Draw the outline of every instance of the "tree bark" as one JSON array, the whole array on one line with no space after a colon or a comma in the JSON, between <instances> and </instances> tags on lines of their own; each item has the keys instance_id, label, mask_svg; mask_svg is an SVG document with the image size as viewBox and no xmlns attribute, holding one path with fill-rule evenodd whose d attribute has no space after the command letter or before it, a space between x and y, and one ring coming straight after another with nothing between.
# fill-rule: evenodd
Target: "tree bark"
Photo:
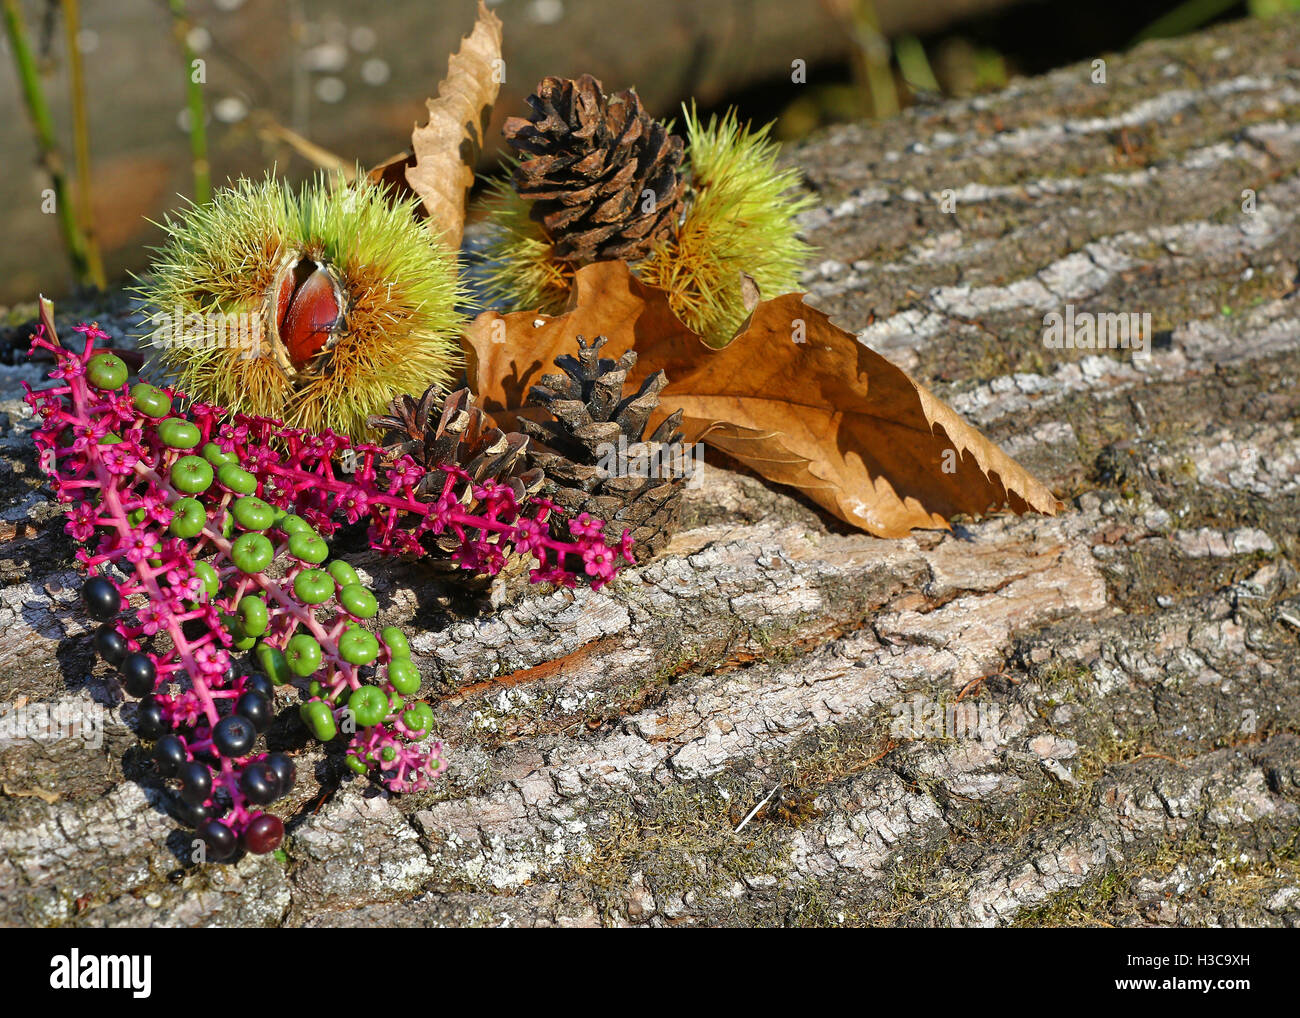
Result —
<instances>
[{"instance_id":1,"label":"tree bark","mask_svg":"<svg viewBox=\"0 0 1300 1018\"><path fill-rule=\"evenodd\" d=\"M711 464L668 551L603 592L513 592L496 612L446 612L416 564L392 571L361 555L358 568L380 593L384 621L407 624L453 767L430 793L389 798L285 722L272 735L302 749L285 855L196 868L126 725L134 711L88 646L69 542L37 476L28 431L10 381L0 408L13 418L0 447L0 704L95 700L109 715L102 748L72 741L0 743L0 921L11 924L794 925L1298 925L1297 809L1300 804L1300 585L1294 565L1300 528L1300 329L1295 295L1300 197L1300 19L1238 24L1107 60L1105 85L1081 64L991 95L826 132L788 153L824 201L806 224L822 260L807 282L815 301L934 389L1049 484L1068 506L1057 518L991 518L891 542L849 532L787 493ZM1044 314L1150 312L1155 333L1151 357L1044 347ZM914 704L940 712L904 732ZM119 305L101 316L116 331L130 324ZM8 380L41 374L27 366L5 369Z\"/></svg>"}]
</instances>

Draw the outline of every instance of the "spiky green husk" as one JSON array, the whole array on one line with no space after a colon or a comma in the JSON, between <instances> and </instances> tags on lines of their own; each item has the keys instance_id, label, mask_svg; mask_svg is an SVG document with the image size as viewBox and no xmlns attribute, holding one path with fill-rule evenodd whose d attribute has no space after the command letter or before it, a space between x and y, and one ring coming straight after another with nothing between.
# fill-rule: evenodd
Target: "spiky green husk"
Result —
<instances>
[{"instance_id":1,"label":"spiky green husk","mask_svg":"<svg viewBox=\"0 0 1300 1018\"><path fill-rule=\"evenodd\" d=\"M162 224L168 235L148 275L136 291L146 304L151 341L176 384L195 399L241 412L277 417L290 426L316 431L326 428L367 439L366 417L381 411L395 396L451 383L462 362L456 337L464 321L455 306L462 300L455 257L430 242L426 227L414 216L415 201L393 204L383 189L363 178L353 186L321 175L298 191L270 177L262 181L241 180L217 193L210 204L190 207ZM267 316L267 294L283 261L299 255L334 268L346 297L346 329L309 375L291 377L271 355L276 342L274 314ZM168 341L167 328L177 311L185 315L240 315L259 332L257 344L179 345Z\"/></svg>"},{"instance_id":2,"label":"spiky green husk","mask_svg":"<svg viewBox=\"0 0 1300 1018\"><path fill-rule=\"evenodd\" d=\"M488 303L508 307L512 310L535 310L555 315L564 309L570 290L573 267L552 259L552 246L539 224L530 218L532 203L518 195L510 181L514 160L510 160L505 175L488 181L486 201L493 230L483 252L489 268L484 278L484 294Z\"/></svg>"},{"instance_id":3,"label":"spiky green husk","mask_svg":"<svg viewBox=\"0 0 1300 1018\"><path fill-rule=\"evenodd\" d=\"M813 197L794 193L799 181L796 169L778 170L779 145L769 137L772 124L756 129L740 124L734 110L721 119L714 115L704 124L694 109L684 109L687 132L687 158L694 199L676 236L660 243L636 271L642 280L663 290L679 319L713 346L726 344L746 317L740 274L751 275L765 298L795 290L811 249L798 236L797 215L815 203Z\"/></svg>"},{"instance_id":4,"label":"spiky green husk","mask_svg":"<svg viewBox=\"0 0 1300 1018\"><path fill-rule=\"evenodd\" d=\"M779 145L770 138L771 124L757 130L740 123L734 111L703 123L693 108L684 110L687 134L686 166L694 198L675 236L662 242L632 269L643 281L664 291L679 319L713 346L724 345L747 316L741 289L741 272L750 275L766 298L794 290L812 249L799 238L796 217L815 203L811 196L796 194L798 171L776 167ZM510 308L557 313L565 307L571 285L567 267L551 260L551 246L538 224L530 218L531 203L517 195L507 175L490 183L490 219L494 232L484 254L491 265L484 289L490 302Z\"/></svg>"}]
</instances>

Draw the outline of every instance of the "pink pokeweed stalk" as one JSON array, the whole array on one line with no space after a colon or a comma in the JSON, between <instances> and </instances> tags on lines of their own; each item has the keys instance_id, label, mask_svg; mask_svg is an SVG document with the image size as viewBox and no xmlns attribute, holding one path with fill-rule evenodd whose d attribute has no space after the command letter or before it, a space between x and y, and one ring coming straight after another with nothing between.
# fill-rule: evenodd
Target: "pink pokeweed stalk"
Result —
<instances>
[{"instance_id":1,"label":"pink pokeweed stalk","mask_svg":"<svg viewBox=\"0 0 1300 1018\"><path fill-rule=\"evenodd\" d=\"M414 494L425 473L408 457L384 463L382 450L328 432L317 435L199 404L183 405L183 394L143 383L128 391L126 364L94 346L108 336L95 326L78 326L86 341L80 355L61 346L47 316L31 345L55 356L54 387L26 393L26 400L42 423L33 437L57 499L66 505L67 533L90 546L76 553L89 576L82 594L89 612L104 623L95 636L96 650L120 671L126 692L140 697L136 724L163 776L179 781L180 818L196 826L211 858L228 858L240 845L252 852L271 852L283 841L283 821L259 809L289 792L296 775L287 754L254 751L258 734L271 723L275 687L291 683L306 695L299 714L313 734L327 742L341 730L352 734L345 762L399 792L422 789L445 769L442 744L430 737L434 717L427 703L405 699L419 690L420 678L401 630L388 626L377 638L362 626L379 605L346 562L328 558L326 539L342 524L368 519L371 544L381 552L425 554L422 535L456 534L461 546L453 557L466 571L495 574L513 551L535 557L532 580L574 586L578 562L594 588L613 578L619 558L632 561L629 534L615 550L600 540L601 523L581 517L569 523L571 541L555 539L547 522L556 507L538 498L520 506L510 488L490 483L473 488L481 512L467 513L454 490L469 479L457 465L443 465L442 496L426 502ZM237 673L232 655L251 651L264 672ZM353 460L351 476L335 468L338 456Z\"/></svg>"}]
</instances>

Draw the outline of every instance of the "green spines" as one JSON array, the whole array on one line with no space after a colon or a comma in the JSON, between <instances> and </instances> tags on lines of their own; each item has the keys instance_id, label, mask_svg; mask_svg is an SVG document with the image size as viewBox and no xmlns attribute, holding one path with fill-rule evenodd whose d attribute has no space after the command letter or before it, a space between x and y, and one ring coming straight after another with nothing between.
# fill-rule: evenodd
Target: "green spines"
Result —
<instances>
[{"instance_id":1,"label":"green spines","mask_svg":"<svg viewBox=\"0 0 1300 1018\"><path fill-rule=\"evenodd\" d=\"M740 274L750 275L765 299L795 290L812 250L798 236L797 216L815 203L811 196L798 194L799 172L778 167L779 146L770 136L771 125L756 129L740 122L735 112L703 122L693 108L685 109L686 163L693 199L675 233L657 244L649 256L631 266L640 280L663 291L677 317L712 346L726 345L747 315ZM491 268L485 283L489 299L510 309L537 309L554 315L562 312L569 297L573 269L552 260L550 242L530 215L532 203L516 194L507 176L489 183L490 221L495 229L486 253Z\"/></svg>"},{"instance_id":2,"label":"green spines","mask_svg":"<svg viewBox=\"0 0 1300 1018\"><path fill-rule=\"evenodd\" d=\"M211 202L187 208L162 224L168 235L138 292L149 312L150 341L182 390L197 400L248 413L272 416L315 432L327 428L358 438L367 437L366 416L381 412L393 397L450 382L462 363L456 338L464 322L456 306L464 303L455 255L432 241L425 225L415 214L417 200L393 202L385 189L363 177L352 185L322 174L298 191L271 177L258 181L243 179L215 194ZM272 288L288 263L325 267L342 290L344 323L330 347L304 370L288 370L280 307Z\"/></svg>"},{"instance_id":3,"label":"green spines","mask_svg":"<svg viewBox=\"0 0 1300 1018\"><path fill-rule=\"evenodd\" d=\"M758 129L740 123L734 111L703 123L693 108L685 110L688 167L695 199L674 239L661 243L637 271L642 280L663 290L678 318L712 345L725 345L748 314L741 289L741 272L752 277L763 297L773 297L795 289L811 250L798 236L797 216L815 203L811 196L795 194L800 179L796 170L778 168L779 145L770 138L771 124Z\"/></svg>"}]
</instances>

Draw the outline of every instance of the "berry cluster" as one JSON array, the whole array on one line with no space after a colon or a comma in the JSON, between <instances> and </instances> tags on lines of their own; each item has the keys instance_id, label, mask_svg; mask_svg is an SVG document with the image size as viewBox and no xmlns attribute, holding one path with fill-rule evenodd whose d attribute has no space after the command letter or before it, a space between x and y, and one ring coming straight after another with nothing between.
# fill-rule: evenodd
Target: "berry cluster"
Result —
<instances>
[{"instance_id":1,"label":"berry cluster","mask_svg":"<svg viewBox=\"0 0 1300 1018\"><path fill-rule=\"evenodd\" d=\"M26 400L42 423L33 437L58 501L67 504L67 533L88 545L76 554L89 576L81 591L86 610L102 625L93 638L98 654L119 670L125 691L138 698L137 726L162 776L177 781L181 819L196 826L211 858L228 859L241 845L253 854L274 851L284 838L282 820L260 810L289 791L295 780L294 764L286 754L257 752L257 738L273 721L275 688L292 684L305 696L298 712L306 727L323 742L350 733L346 764L360 774L374 772L394 792L423 788L445 768L441 744L430 738L434 715L426 702L405 699L419 692L420 675L401 630L389 626L376 635L362 624L378 613L377 599L345 560L331 559L327 539L342 522L369 521L372 546L386 552L423 552L420 535L452 533L462 542L455 559L466 569L495 573L512 550L530 553L539 561L532 578L571 585L578 579L564 564L579 561L594 587L613 576L615 553L576 520L568 542L550 536L549 503L518 505L510 488L476 490L478 514L467 514L452 492L465 479L454 465L443 466L442 497L425 502L414 491L426 474L408 458L384 464L380 448L356 445L332 433L312 435L269 419L232 415L143 382L127 390L128 368L120 358L94 348L107 334L84 324L85 350L70 353L46 327L32 341L55 356L54 387L27 393ZM234 658L249 653L261 670L240 672ZM335 466L340 459L353 461L351 476Z\"/></svg>"}]
</instances>

